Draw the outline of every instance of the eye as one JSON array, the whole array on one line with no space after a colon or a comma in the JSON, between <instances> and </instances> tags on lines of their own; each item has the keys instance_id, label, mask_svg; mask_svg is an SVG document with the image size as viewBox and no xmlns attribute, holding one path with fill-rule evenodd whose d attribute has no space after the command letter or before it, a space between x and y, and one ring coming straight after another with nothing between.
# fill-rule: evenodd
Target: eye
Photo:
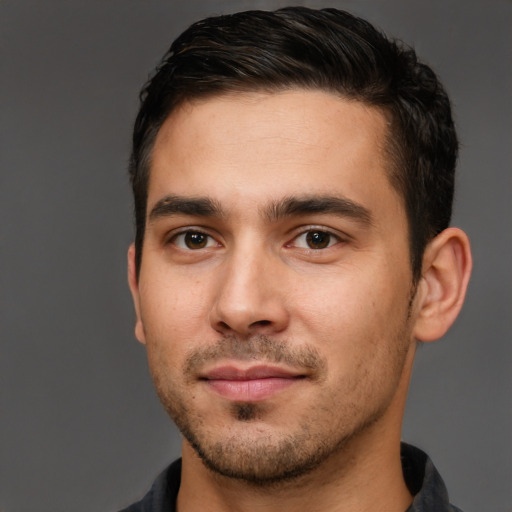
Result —
<instances>
[{"instance_id":1,"label":"eye","mask_svg":"<svg viewBox=\"0 0 512 512\"><path fill-rule=\"evenodd\" d=\"M324 230L316 229L312 229L301 234L293 240L291 245L300 248L316 250L324 249L332 246L341 241L340 238L332 233Z\"/></svg>"},{"instance_id":2,"label":"eye","mask_svg":"<svg viewBox=\"0 0 512 512\"><path fill-rule=\"evenodd\" d=\"M209 235L205 233L198 231L188 231L177 234L170 240L174 245L181 249L188 250L195 250L218 246L218 243Z\"/></svg>"}]
</instances>

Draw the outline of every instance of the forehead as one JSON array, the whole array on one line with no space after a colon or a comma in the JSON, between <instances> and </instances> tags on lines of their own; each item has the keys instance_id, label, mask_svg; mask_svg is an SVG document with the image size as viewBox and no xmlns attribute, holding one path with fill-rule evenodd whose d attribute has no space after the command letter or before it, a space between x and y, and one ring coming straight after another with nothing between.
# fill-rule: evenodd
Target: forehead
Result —
<instances>
[{"instance_id":1,"label":"forehead","mask_svg":"<svg viewBox=\"0 0 512 512\"><path fill-rule=\"evenodd\" d=\"M382 195L393 196L395 201L401 202L389 182L385 146L389 127L385 115L379 110L356 101L347 100L325 92L294 90L276 93L240 93L223 95L199 101L184 103L171 114L158 133L153 150L148 199L148 209L165 194L212 196L221 201L243 196L247 205L282 196L309 193L338 193L361 201L366 194L366 199L378 203Z\"/></svg>"}]
</instances>

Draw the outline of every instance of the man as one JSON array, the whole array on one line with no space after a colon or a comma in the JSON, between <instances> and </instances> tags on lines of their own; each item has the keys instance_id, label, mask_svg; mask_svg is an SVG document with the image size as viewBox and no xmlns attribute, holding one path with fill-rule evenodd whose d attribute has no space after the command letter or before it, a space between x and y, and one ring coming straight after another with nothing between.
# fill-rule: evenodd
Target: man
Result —
<instances>
[{"instance_id":1,"label":"man","mask_svg":"<svg viewBox=\"0 0 512 512\"><path fill-rule=\"evenodd\" d=\"M400 442L401 422L417 343L436 340L447 331L462 306L472 265L467 235L449 225L458 145L447 96L431 69L417 61L414 51L387 39L366 22L341 11L288 8L273 12L249 12L199 21L178 38L143 91L141 108L135 124L131 169L136 215L136 242L128 249L129 280L136 311L136 337L146 345L150 368L160 400L183 434L182 458L165 470L142 501L125 510L133 511L315 510L328 511L452 511L443 482L426 454Z\"/></svg>"}]
</instances>

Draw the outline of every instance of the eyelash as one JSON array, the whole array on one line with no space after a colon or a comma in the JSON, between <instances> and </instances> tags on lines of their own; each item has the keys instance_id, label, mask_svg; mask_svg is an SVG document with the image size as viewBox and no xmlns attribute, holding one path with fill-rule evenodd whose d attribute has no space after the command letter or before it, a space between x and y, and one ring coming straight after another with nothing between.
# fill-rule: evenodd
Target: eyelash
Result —
<instances>
[{"instance_id":1,"label":"eyelash","mask_svg":"<svg viewBox=\"0 0 512 512\"><path fill-rule=\"evenodd\" d=\"M293 237L290 242L286 243L285 247L289 248L296 247L301 249L315 252L327 249L344 241L341 236L324 227L309 226ZM190 229L190 228L174 234L170 237L168 243L174 245L178 248L185 251L194 251L222 245L212 236L200 229ZM314 247L306 246L301 247L296 243L301 237L305 237L305 245L307 245L314 240L311 239L316 233L327 237L327 241L325 242L325 246L319 247ZM192 248L187 243L186 236L198 236L199 247ZM317 243L322 244L323 242L321 236ZM183 236L183 240L179 243L176 242ZM200 244L204 241L204 245ZM311 238L308 240L308 235Z\"/></svg>"}]
</instances>

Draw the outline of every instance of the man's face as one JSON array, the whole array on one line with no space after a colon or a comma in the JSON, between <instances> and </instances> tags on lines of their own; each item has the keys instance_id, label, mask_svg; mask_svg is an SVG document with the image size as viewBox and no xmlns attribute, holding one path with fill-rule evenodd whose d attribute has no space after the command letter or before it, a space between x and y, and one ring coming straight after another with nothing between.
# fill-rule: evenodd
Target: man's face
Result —
<instances>
[{"instance_id":1,"label":"man's face","mask_svg":"<svg viewBox=\"0 0 512 512\"><path fill-rule=\"evenodd\" d=\"M148 214L139 281L134 278L133 249L131 255L131 284L137 311L136 337L146 344L150 368L161 401L186 438L208 466L225 475L257 482L272 481L306 472L362 436L375 436L379 426L388 425L398 434L412 356L414 314L406 217L401 199L388 181L384 148L387 124L380 111L321 92L290 91L281 93L226 95L179 107L162 126L155 143L148 194Z\"/></svg>"}]
</instances>

